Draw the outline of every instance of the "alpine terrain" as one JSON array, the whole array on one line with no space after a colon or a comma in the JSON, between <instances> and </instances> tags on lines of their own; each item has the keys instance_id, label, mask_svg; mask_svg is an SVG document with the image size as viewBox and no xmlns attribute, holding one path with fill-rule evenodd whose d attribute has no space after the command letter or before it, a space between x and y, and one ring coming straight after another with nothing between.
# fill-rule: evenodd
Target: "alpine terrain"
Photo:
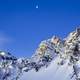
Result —
<instances>
[{"instance_id":1,"label":"alpine terrain","mask_svg":"<svg viewBox=\"0 0 80 80\"><path fill-rule=\"evenodd\" d=\"M47 40L42 41L39 45L35 52L32 56L31 58L18 58L14 56L10 53L8 52L0 51L0 80L80 80L80 28L77 28L76 30L72 32L65 38L61 40L59 37L55 36L54 36L51 38Z\"/></svg>"}]
</instances>

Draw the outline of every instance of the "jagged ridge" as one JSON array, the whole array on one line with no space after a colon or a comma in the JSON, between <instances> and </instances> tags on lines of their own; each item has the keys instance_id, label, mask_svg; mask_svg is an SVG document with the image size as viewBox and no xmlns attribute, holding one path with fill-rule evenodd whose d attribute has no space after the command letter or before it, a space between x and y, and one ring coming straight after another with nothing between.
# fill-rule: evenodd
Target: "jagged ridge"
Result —
<instances>
[{"instance_id":1,"label":"jagged ridge","mask_svg":"<svg viewBox=\"0 0 80 80\"><path fill-rule=\"evenodd\" d=\"M80 28L77 29L69 34L67 38L66 36L66 38L62 40L59 38L55 36L54 36L50 39L42 41L37 49L33 55L30 59L24 58L17 58L13 56L9 53L1 51L0 52L0 61L1 59L0 64L0 80L18 80L21 74L23 74L23 72L28 72L30 70L35 69L36 72L40 70L41 67L48 67L52 60L57 59L55 58L60 57L60 59L57 64L58 65L64 65L67 61L68 59L68 64L69 66L73 66L73 71L71 79L74 77L75 77L75 80L80 80L80 66L78 65L80 62Z\"/></svg>"}]
</instances>

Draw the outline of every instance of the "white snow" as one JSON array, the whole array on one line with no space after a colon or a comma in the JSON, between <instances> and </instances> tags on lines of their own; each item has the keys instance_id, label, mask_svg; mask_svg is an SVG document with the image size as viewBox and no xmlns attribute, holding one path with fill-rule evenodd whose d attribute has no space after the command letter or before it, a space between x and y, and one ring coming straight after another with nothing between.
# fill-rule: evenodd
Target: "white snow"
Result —
<instances>
[{"instance_id":1,"label":"white snow","mask_svg":"<svg viewBox=\"0 0 80 80\"><path fill-rule=\"evenodd\" d=\"M57 64L60 59L58 58L60 57L57 58L53 61L51 63L48 68L45 68L45 67L40 70L39 72L34 72L36 71L32 70L26 73L24 73L20 80L70 80L68 79L72 80L70 79L71 75L72 71L73 73L72 66L69 66L68 63L64 63L66 64L62 66L58 65ZM67 60L67 62L68 62L68 61Z\"/></svg>"},{"instance_id":2,"label":"white snow","mask_svg":"<svg viewBox=\"0 0 80 80\"><path fill-rule=\"evenodd\" d=\"M42 41L38 48L35 52L35 53L30 59L24 58L17 58L13 56L9 53L8 53L1 51L0 52L0 80L80 80L80 35L79 31L80 29L78 29L76 33L76 31L71 33L70 34L65 40L65 41L62 40L57 37Z\"/></svg>"}]
</instances>

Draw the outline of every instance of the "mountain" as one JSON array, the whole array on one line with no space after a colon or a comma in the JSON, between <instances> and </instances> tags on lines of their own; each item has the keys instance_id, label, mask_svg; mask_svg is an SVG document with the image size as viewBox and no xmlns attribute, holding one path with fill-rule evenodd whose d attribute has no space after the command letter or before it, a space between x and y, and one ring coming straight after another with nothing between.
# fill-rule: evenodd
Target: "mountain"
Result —
<instances>
[{"instance_id":1,"label":"mountain","mask_svg":"<svg viewBox=\"0 0 80 80\"><path fill-rule=\"evenodd\" d=\"M0 80L46 80L44 79L49 80L80 80L80 28L77 28L76 30L70 33L67 37L62 40L56 36L54 36L51 38L47 40L42 41L38 47L35 52L32 56L32 57L28 59L29 58L17 58L11 55L11 53L2 51L0 51Z\"/></svg>"}]
</instances>

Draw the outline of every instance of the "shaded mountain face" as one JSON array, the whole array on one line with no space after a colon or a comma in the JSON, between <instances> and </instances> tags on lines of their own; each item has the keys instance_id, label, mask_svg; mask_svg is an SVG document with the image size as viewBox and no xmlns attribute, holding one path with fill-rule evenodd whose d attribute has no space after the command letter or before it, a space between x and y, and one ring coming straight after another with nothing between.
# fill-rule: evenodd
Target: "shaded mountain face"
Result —
<instances>
[{"instance_id":1,"label":"shaded mountain face","mask_svg":"<svg viewBox=\"0 0 80 80\"><path fill-rule=\"evenodd\" d=\"M77 29L69 34L66 38L62 40L56 36L54 36L51 38L47 40L42 41L38 47L35 52L30 59L26 58L17 58L13 56L9 53L2 51L0 51L0 80L26 80L26 77L29 80L40 80L38 79L43 80L45 79L48 80L60 80L58 79L63 80L80 80L80 28ZM45 72L46 72L48 77L46 78L48 79L46 79ZM54 77L49 77L52 75ZM21 76L24 77L25 78L21 78ZM33 75L31 78L31 74ZM36 77L37 75L37 79ZM23 76L22 75L23 73Z\"/></svg>"}]
</instances>

